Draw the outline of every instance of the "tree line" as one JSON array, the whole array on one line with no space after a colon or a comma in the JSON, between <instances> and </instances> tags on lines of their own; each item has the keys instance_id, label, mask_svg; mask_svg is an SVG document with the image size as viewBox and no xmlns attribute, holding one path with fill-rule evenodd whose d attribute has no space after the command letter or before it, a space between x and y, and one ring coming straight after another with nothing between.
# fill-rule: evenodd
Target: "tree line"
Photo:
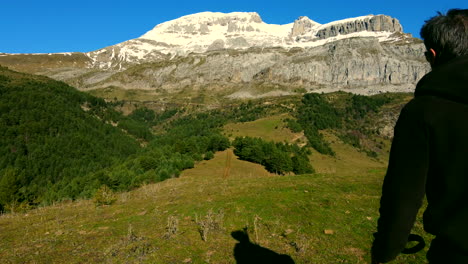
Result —
<instances>
[{"instance_id":1,"label":"tree line","mask_svg":"<svg viewBox=\"0 0 468 264\"><path fill-rule=\"evenodd\" d=\"M303 96L296 113L294 113L296 120L292 119L286 120L288 127L293 131L298 132L302 130L307 138L310 146L320 153L333 156L335 153L320 131L324 130L333 130L342 141L358 148L362 148L361 141L361 137L369 137L376 132L368 128L372 125L369 117L377 114L384 105L393 101L396 97L387 94L368 96L339 92L340 93L328 94L309 93ZM376 156L375 152L363 149L371 156Z\"/></svg>"}]
</instances>

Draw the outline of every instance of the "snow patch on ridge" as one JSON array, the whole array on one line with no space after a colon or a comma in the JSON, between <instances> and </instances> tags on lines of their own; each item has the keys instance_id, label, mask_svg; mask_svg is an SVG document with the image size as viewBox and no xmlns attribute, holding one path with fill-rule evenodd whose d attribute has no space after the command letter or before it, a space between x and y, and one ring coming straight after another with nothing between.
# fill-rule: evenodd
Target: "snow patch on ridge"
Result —
<instances>
[{"instance_id":1,"label":"snow patch on ridge","mask_svg":"<svg viewBox=\"0 0 468 264\"><path fill-rule=\"evenodd\" d=\"M382 41L396 40L390 36L395 32L383 31L363 31L346 34L340 34L320 40L316 32L333 26L358 21L363 21L371 19L373 15L362 16L353 18L349 18L324 24L318 23L306 17L301 17L293 23L281 25L265 23L256 12L241 12L227 13L203 12L197 14L189 15L160 24L138 38L96 51L85 53L93 61L92 66L103 68L111 67L116 63L99 63L107 53L111 61L119 61L118 69L123 69L122 62L131 63L139 63L143 61L149 61L162 55L177 56L184 56L192 52L201 53L212 50L223 49L234 49L241 50L253 47L281 47L287 49L298 47L307 48L321 45L342 39L356 37L374 37ZM292 35L295 24L297 23L299 30Z\"/></svg>"}]
</instances>

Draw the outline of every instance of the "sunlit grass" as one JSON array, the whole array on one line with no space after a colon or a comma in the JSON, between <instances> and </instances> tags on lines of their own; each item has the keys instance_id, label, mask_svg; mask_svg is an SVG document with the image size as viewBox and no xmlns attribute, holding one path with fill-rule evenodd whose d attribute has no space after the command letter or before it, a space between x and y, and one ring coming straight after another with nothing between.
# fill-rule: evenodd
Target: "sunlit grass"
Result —
<instances>
[{"instance_id":1,"label":"sunlit grass","mask_svg":"<svg viewBox=\"0 0 468 264\"><path fill-rule=\"evenodd\" d=\"M294 133L286 127L284 120L291 117L287 114L281 114L264 118L249 122L235 123L231 123L224 126L224 133L232 138L245 136L252 137L260 137L265 140L269 141L282 142L286 142L290 143L294 142L300 144L304 142L304 137L302 133Z\"/></svg>"},{"instance_id":2,"label":"sunlit grass","mask_svg":"<svg viewBox=\"0 0 468 264\"><path fill-rule=\"evenodd\" d=\"M381 184L385 169L385 164L370 160L363 154L350 152L345 145L335 145L337 155L336 170L312 175L280 176L268 173L262 166L239 160L232 154L232 150L216 153L214 159L197 164L194 169L184 171L180 177L155 184L149 184L130 192L118 194L118 200L114 205L97 207L91 201L85 200L37 209L24 214L4 215L0 217L0 258L6 263L228 263L234 263L233 250L236 241L230 236L231 232L247 227L252 240L262 246L279 253L289 255L298 263L368 263L370 246L377 219ZM206 241L202 241L196 221L210 213L221 218L221 228L208 232ZM399 257L394 263L425 263L424 252L415 255ZM168 239L166 235L169 217L178 218L177 233ZM330 166L332 157L325 162L315 161L315 168ZM417 233L423 233L419 222L416 226Z\"/></svg>"}]
</instances>

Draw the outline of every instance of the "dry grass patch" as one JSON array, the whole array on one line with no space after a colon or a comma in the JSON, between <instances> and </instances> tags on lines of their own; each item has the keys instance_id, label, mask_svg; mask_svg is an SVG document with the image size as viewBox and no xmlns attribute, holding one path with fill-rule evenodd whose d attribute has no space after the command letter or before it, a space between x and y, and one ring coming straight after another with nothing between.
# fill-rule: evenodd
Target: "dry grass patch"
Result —
<instances>
[{"instance_id":1,"label":"dry grass patch","mask_svg":"<svg viewBox=\"0 0 468 264\"><path fill-rule=\"evenodd\" d=\"M236 137L242 137L246 136L251 137L260 137L265 140L270 141L283 142L294 143L292 142L300 143L302 142L295 142L299 139L303 139L302 133L294 133L285 126L284 120L291 117L287 114L278 115L264 118L249 122L238 123L234 123L228 124L224 126L224 133L230 136L232 140Z\"/></svg>"}]
</instances>

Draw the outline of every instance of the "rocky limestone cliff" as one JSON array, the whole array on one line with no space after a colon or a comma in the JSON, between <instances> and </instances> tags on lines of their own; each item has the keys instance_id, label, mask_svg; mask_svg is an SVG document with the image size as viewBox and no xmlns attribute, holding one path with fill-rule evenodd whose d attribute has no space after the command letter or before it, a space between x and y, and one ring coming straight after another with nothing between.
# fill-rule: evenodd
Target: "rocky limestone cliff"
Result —
<instances>
[{"instance_id":1,"label":"rocky limestone cliff","mask_svg":"<svg viewBox=\"0 0 468 264\"><path fill-rule=\"evenodd\" d=\"M397 19L382 15L372 15L342 20L321 25L306 17L301 17L293 23L282 25L266 24L257 13L217 13L206 12L186 16L160 24L139 38L128 41L87 54L92 60L91 67L102 69L124 70L131 65L154 61L163 55L174 56L185 56L191 53L203 53L209 51L225 49L232 49L241 50L253 47L282 47L288 49L296 47L308 48L322 45L328 42L344 38L370 36L376 37L383 41L391 39L391 34L403 31ZM404 35L399 35L399 40L409 38Z\"/></svg>"},{"instance_id":2,"label":"rocky limestone cliff","mask_svg":"<svg viewBox=\"0 0 468 264\"><path fill-rule=\"evenodd\" d=\"M194 54L169 60L135 66L102 79L92 81L93 75L88 75L75 84L83 89L98 89L111 87L125 89L142 89L168 95L190 90L198 90L229 97L257 97L272 94L292 94L298 91L321 91L326 92L342 90L363 94L372 94L391 91L411 92L419 79L430 70L422 55L425 47L420 43L400 44L381 42L374 38L352 38L338 41L317 47L304 49L300 48L289 50L281 48L252 48L243 51L225 50L218 50L201 54Z\"/></svg>"},{"instance_id":3,"label":"rocky limestone cliff","mask_svg":"<svg viewBox=\"0 0 468 264\"><path fill-rule=\"evenodd\" d=\"M385 91L413 91L416 82L430 69L423 56L424 48L421 41L403 33L401 26L396 19L383 15L352 18L321 25L303 16L293 23L285 25L271 25L264 23L257 13L199 13L161 24L141 37L88 53L29 55L16 55L0 54L0 64L20 70L46 75L56 79L65 81L81 89L143 89L162 96L189 91L204 91L224 97L252 97L287 94L308 91L330 91L343 90L364 94L372 94Z\"/></svg>"},{"instance_id":4,"label":"rocky limestone cliff","mask_svg":"<svg viewBox=\"0 0 468 264\"><path fill-rule=\"evenodd\" d=\"M327 25L325 28L318 30L315 36L320 39L324 39L341 35L345 35L353 33L365 31L376 32L382 32L382 31L394 33L395 32L402 32L402 27L398 20L384 15L379 15L375 16L368 16L357 19L350 19L340 22L331 23L331 25Z\"/></svg>"}]
</instances>

